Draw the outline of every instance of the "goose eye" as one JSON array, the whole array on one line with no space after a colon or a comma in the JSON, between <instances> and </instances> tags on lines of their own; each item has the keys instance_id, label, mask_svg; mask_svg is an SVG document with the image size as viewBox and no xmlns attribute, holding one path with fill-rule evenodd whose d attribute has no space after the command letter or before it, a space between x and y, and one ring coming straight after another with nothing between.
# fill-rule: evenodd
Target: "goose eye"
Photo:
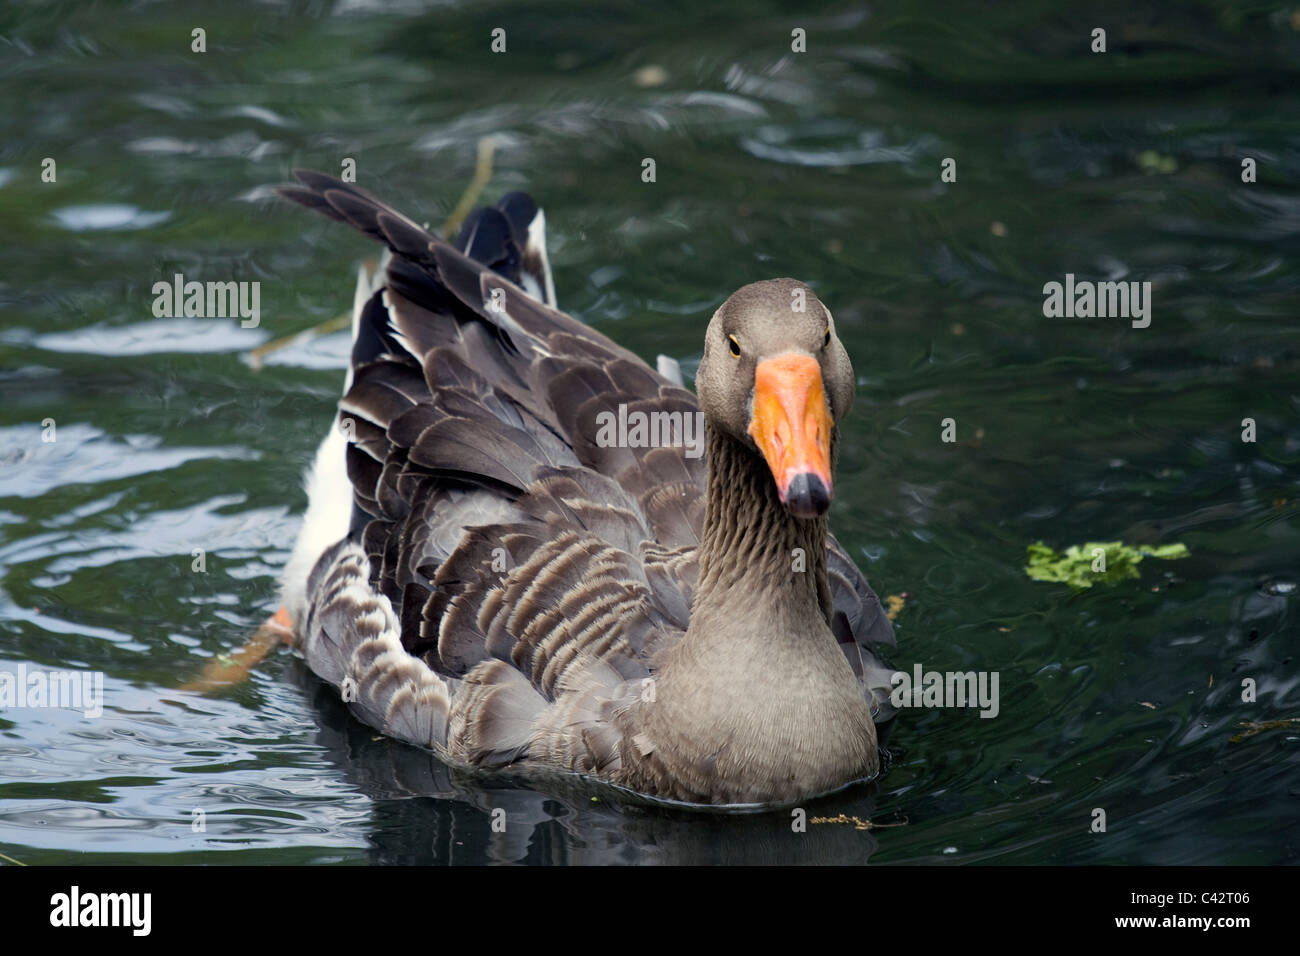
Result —
<instances>
[{"instance_id":1,"label":"goose eye","mask_svg":"<svg viewBox=\"0 0 1300 956\"><path fill-rule=\"evenodd\" d=\"M825 332L822 345L823 350L829 346L831 339L831 332L828 326Z\"/></svg>"},{"instance_id":2,"label":"goose eye","mask_svg":"<svg viewBox=\"0 0 1300 956\"><path fill-rule=\"evenodd\" d=\"M730 351L733 356L738 357L741 355L741 350L740 345L737 339L734 335L729 335L728 338Z\"/></svg>"}]
</instances>

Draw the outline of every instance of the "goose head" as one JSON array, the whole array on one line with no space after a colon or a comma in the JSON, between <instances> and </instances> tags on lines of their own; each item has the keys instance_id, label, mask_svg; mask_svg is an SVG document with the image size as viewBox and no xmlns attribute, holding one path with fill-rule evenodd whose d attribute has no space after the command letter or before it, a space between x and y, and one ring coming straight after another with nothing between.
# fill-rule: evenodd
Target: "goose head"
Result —
<instances>
[{"instance_id":1,"label":"goose head","mask_svg":"<svg viewBox=\"0 0 1300 956\"><path fill-rule=\"evenodd\" d=\"M836 425L850 410L854 393L854 375L848 355L837 336L831 314L805 283L784 277L746 285L731 295L714 314L709 325L695 384L701 408L710 426L736 440L766 462L782 504L794 517L811 518L825 514L833 494L833 448Z\"/></svg>"}]
</instances>

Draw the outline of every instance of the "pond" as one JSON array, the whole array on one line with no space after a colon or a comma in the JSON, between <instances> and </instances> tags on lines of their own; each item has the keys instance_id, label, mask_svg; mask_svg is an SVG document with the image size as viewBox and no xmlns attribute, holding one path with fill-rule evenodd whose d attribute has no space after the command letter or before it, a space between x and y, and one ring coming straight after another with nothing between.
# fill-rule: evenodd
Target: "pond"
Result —
<instances>
[{"instance_id":1,"label":"pond","mask_svg":"<svg viewBox=\"0 0 1300 956\"><path fill-rule=\"evenodd\" d=\"M0 293L0 668L102 674L102 715L52 707L0 710L0 859L25 863L1293 863L1300 859L1300 309L1300 14L1232 3L998 4L979 9L949 2L656 4L442 3L433 0L88 4L19 2L0 11L0 223L8 240ZM708 316L736 286L777 275L806 279L831 308L857 373L856 405L844 428L832 527L882 596L894 597L897 669L998 675L997 715L970 708L907 708L893 724L888 769L878 780L808 804L806 833L786 813L723 816L628 805L604 793L466 776L364 727L283 648L235 688L211 696L184 689L209 661L235 653L277 604L277 580L306 504L300 476L332 417L348 352L343 332L294 342L253 364L250 349L316 327L349 307L357 263L377 250L366 239L271 195L295 165L337 173L353 159L359 183L434 226L445 221L473 176L479 140L496 143L485 201L524 188L545 207L559 305L650 360L665 352L693 373ZM157 316L154 287L186 280L259 283L258 319ZM1090 579L1093 542L1186 547L1183 558L1145 557L1131 575ZM1029 546L1082 547L1087 588L1029 577ZM1054 309L1044 287L1127 284L1128 308Z\"/></svg>"}]
</instances>

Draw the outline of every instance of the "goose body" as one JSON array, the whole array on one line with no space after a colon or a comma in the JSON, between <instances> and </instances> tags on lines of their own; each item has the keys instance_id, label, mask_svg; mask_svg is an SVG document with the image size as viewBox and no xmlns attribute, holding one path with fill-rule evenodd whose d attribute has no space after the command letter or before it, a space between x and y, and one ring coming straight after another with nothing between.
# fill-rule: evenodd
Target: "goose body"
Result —
<instances>
[{"instance_id":1,"label":"goose body","mask_svg":"<svg viewBox=\"0 0 1300 956\"><path fill-rule=\"evenodd\" d=\"M853 373L827 311L808 287L789 278L756 283L734 293L711 320L693 396L669 361L655 368L556 307L540 210L518 192L470 218L453 247L354 185L303 170L281 194L381 240L390 250L384 267L358 282L351 363L337 421L322 444L308 478L309 510L283 579L284 606L305 662L369 725L464 767L577 772L656 798L714 805L791 803L873 775L880 769L876 723L888 717L889 674L873 651L894 636L874 591L826 527L838 422L852 402ZM707 437L700 457L684 443L610 442L600 428L635 411L686 424L702 411Z\"/></svg>"}]
</instances>

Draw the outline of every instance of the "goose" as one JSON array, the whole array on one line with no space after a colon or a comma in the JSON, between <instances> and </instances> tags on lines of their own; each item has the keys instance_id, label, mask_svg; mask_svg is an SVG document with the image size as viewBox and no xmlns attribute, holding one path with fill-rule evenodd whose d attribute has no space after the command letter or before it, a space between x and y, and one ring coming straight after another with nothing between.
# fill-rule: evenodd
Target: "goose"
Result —
<instances>
[{"instance_id":1,"label":"goose","mask_svg":"<svg viewBox=\"0 0 1300 956\"><path fill-rule=\"evenodd\" d=\"M388 247L380 268L360 275L354 304L352 353L338 415L307 473L308 511L283 576L280 619L310 670L336 688L357 719L390 737L431 751L453 767L489 772L577 775L652 800L723 807L786 806L877 776L882 762L878 724L890 719L890 673L876 653L896 639L876 593L827 527L841 423L854 400L854 373L829 311L806 283L782 277L745 285L724 301L708 323L693 396L672 360L650 364L558 308L545 245L545 215L524 192L469 216L453 245L355 185L321 173L295 169L297 184L278 187L280 195L365 233ZM681 441L702 418L703 447ZM635 421L664 423L655 437Z\"/></svg>"}]
</instances>

